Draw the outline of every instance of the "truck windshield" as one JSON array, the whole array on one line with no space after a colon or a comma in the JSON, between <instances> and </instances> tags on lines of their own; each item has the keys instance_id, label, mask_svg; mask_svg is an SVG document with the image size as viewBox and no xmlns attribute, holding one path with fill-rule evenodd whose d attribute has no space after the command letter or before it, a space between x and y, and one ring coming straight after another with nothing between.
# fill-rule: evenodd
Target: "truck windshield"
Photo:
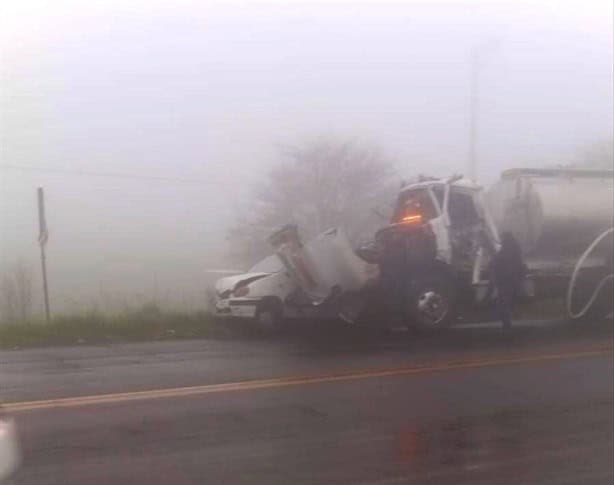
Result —
<instances>
[{"instance_id":1,"label":"truck windshield","mask_svg":"<svg viewBox=\"0 0 614 485\"><path fill-rule=\"evenodd\" d=\"M438 212L429 194L428 189L424 188L409 191L402 193L399 197L392 222L397 223L420 224L428 221L439 216Z\"/></svg>"},{"instance_id":2,"label":"truck windshield","mask_svg":"<svg viewBox=\"0 0 614 485\"><path fill-rule=\"evenodd\" d=\"M473 198L470 194L452 191L450 194L448 209L451 225L455 227L462 227L474 225L479 223L480 218L476 210Z\"/></svg>"}]
</instances>

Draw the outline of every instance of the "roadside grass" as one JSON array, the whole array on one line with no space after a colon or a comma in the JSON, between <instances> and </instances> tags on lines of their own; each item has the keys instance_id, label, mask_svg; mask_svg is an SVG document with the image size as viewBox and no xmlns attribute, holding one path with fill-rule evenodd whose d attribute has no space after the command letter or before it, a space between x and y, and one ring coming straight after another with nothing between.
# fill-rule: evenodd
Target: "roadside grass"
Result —
<instances>
[{"instance_id":1,"label":"roadside grass","mask_svg":"<svg viewBox=\"0 0 614 485\"><path fill-rule=\"evenodd\" d=\"M0 349L15 349L52 346L119 343L124 342L155 341L189 339L248 339L270 337L265 331L249 322L222 320L207 312L175 312L162 310L154 304L146 304L137 310L127 310L118 314L110 315L95 311L86 312L76 315L55 316L49 324L40 319L0 323ZM523 303L515 311L517 319L565 319L563 301L555 299L538 302ZM493 311L489 311L484 321L491 321L494 317ZM329 334L331 328L327 326Z\"/></svg>"},{"instance_id":2,"label":"roadside grass","mask_svg":"<svg viewBox=\"0 0 614 485\"><path fill-rule=\"evenodd\" d=\"M236 325L218 321L214 316L205 312L195 313L185 313L161 311L154 307L150 308L144 307L143 309L110 316L95 312L81 315L63 316L54 317L50 323L40 320L35 320L24 322L10 322L0 324L0 349L15 349L29 347L146 341L201 338L215 338L250 337L249 330Z\"/></svg>"}]
</instances>

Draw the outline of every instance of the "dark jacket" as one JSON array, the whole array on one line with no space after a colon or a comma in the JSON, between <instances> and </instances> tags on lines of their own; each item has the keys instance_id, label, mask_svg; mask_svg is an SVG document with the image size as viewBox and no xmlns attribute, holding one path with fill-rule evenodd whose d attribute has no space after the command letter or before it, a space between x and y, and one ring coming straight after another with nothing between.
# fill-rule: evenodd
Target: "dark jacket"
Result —
<instances>
[{"instance_id":1,"label":"dark jacket","mask_svg":"<svg viewBox=\"0 0 614 485\"><path fill-rule=\"evenodd\" d=\"M518 294L522 287L523 280L526 274L526 267L523 260L521 250L515 238L509 233L502 234L502 241L501 248L493 258L490 269L491 277L494 284L499 291L514 294Z\"/></svg>"}]
</instances>

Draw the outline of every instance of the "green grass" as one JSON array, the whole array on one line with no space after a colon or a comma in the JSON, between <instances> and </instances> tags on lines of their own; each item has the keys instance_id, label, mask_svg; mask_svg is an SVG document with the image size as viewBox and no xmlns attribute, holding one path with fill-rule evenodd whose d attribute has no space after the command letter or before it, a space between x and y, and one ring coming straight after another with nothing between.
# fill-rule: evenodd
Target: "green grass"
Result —
<instances>
[{"instance_id":1,"label":"green grass","mask_svg":"<svg viewBox=\"0 0 614 485\"><path fill-rule=\"evenodd\" d=\"M10 349L41 346L91 344L199 338L225 338L236 336L238 331L237 327L218 321L211 315L205 312L192 314L163 312L154 307L146 307L139 311L127 312L120 315L108 316L97 313L82 315L54 317L51 322L37 321L6 323L0 324L0 348Z\"/></svg>"},{"instance_id":2,"label":"green grass","mask_svg":"<svg viewBox=\"0 0 614 485\"><path fill-rule=\"evenodd\" d=\"M50 323L40 320L0 323L0 349L16 349L32 347L91 344L205 338L221 339L232 338L244 339L262 337L262 330L246 322L221 321L214 316L205 312L189 313L162 311L152 303L144 306L139 310L128 311L115 315L107 315L94 311L78 315L55 316ZM516 318L564 318L563 302L559 300L547 300L522 304L517 309ZM491 311L487 319L494 318Z\"/></svg>"}]
</instances>

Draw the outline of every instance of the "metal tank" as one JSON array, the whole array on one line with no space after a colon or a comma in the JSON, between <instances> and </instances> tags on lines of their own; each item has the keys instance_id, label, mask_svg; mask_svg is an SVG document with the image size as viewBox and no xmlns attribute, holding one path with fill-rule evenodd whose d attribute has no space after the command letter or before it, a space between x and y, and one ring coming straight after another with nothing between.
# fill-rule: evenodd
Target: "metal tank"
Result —
<instances>
[{"instance_id":1,"label":"metal tank","mask_svg":"<svg viewBox=\"0 0 614 485\"><path fill-rule=\"evenodd\" d=\"M517 238L530 267L536 268L541 267L561 270L572 266L597 236L614 225L614 171L559 169L512 169L503 173L500 180L490 188L487 194L489 208L499 232L509 231ZM595 257L594 265L607 258L613 248L611 240Z\"/></svg>"}]
</instances>

